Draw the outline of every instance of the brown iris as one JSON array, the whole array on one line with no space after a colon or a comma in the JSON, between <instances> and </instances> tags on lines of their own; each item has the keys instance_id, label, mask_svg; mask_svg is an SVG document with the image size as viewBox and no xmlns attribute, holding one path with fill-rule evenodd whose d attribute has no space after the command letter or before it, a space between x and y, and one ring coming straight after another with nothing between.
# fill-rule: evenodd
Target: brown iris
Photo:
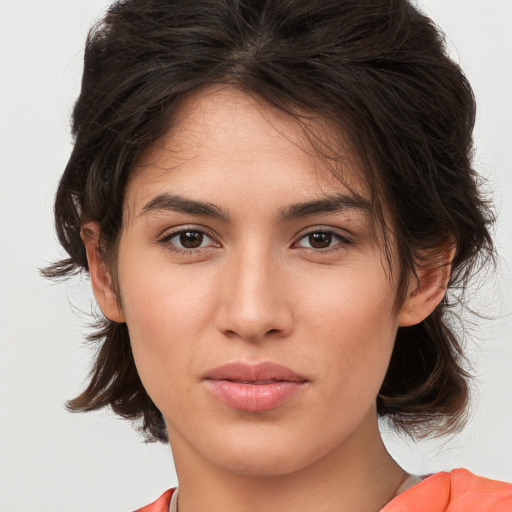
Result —
<instances>
[{"instance_id":1,"label":"brown iris","mask_svg":"<svg viewBox=\"0 0 512 512\"><path fill-rule=\"evenodd\" d=\"M315 233L308 234L308 240L312 248L321 249L326 248L330 246L332 242L333 236L331 233L326 233L319 232Z\"/></svg>"},{"instance_id":2,"label":"brown iris","mask_svg":"<svg viewBox=\"0 0 512 512\"><path fill-rule=\"evenodd\" d=\"M191 249L197 248L201 246L204 237L203 233L195 231L186 231L181 233L180 234L179 239L181 244L184 248Z\"/></svg>"}]
</instances>

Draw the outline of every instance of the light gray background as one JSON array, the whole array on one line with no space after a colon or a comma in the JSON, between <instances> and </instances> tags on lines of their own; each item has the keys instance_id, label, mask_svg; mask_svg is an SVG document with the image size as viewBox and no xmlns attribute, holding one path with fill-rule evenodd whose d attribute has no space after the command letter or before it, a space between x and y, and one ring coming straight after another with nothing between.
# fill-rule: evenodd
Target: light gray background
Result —
<instances>
[{"instance_id":1,"label":"light gray background","mask_svg":"<svg viewBox=\"0 0 512 512\"><path fill-rule=\"evenodd\" d=\"M169 447L143 444L129 425L113 417L109 412L75 415L65 412L62 402L80 392L92 354L83 341L91 299L86 278L55 286L39 277L37 269L60 256L53 231L51 208L56 185L71 149L68 116L79 89L83 47L88 24L110 3L104 0L0 0L0 441L0 511L5 512L41 511L45 512L126 511L154 500L162 491L176 483ZM475 309L499 317L471 329L468 348L477 376L472 420L463 434L441 442L412 443L387 432L386 439L392 454L411 472L424 473L463 465L477 473L512 481L512 393L511 316L512 284L508 265L512 260L512 180L509 173L512 160L512 77L511 0L423 0L421 4L447 34L452 54L462 65L474 87L479 107L476 134L476 164L494 191L499 216L497 243L502 259L495 281L473 293Z\"/></svg>"}]
</instances>

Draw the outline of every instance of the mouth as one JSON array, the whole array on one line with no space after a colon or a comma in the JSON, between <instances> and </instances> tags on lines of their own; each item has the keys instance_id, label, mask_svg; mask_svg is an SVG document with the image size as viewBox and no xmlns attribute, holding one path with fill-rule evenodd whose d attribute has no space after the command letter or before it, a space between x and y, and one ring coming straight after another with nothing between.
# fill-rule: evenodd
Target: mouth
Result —
<instances>
[{"instance_id":1,"label":"mouth","mask_svg":"<svg viewBox=\"0 0 512 512\"><path fill-rule=\"evenodd\" d=\"M277 408L290 400L306 387L308 380L290 369L278 364L268 362L259 364L237 363L230 363L214 369L205 374L203 381L212 395L226 405L239 410L251 412L263 412Z\"/></svg>"},{"instance_id":2,"label":"mouth","mask_svg":"<svg viewBox=\"0 0 512 512\"><path fill-rule=\"evenodd\" d=\"M271 384L277 382L284 382L286 381L278 380L270 380L252 381L246 380L226 379L222 379L220 380L225 380L231 382L242 384L261 385Z\"/></svg>"}]
</instances>

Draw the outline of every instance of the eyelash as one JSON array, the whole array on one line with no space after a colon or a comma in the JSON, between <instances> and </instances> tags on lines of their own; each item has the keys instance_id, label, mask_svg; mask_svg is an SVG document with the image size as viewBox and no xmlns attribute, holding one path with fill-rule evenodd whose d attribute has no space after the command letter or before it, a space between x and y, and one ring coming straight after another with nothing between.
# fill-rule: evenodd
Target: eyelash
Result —
<instances>
[{"instance_id":1,"label":"eyelash","mask_svg":"<svg viewBox=\"0 0 512 512\"><path fill-rule=\"evenodd\" d=\"M325 248L301 247L302 250L317 255L320 253L325 254L337 253L343 250L346 250L347 246L351 246L353 243L351 239L335 231L323 228L315 228L317 229L312 229L305 233L303 233L293 245L296 246L301 241L312 235L317 234L329 235L332 236L332 240L338 242L333 246L329 246Z\"/></svg>"},{"instance_id":2,"label":"eyelash","mask_svg":"<svg viewBox=\"0 0 512 512\"><path fill-rule=\"evenodd\" d=\"M312 229L307 232L300 235L297 240L292 245L292 247L297 247L308 253L318 254L335 253L345 249L348 246L353 245L353 241L347 237L340 234L332 230L321 228ZM192 233L201 235L207 237L214 242L214 247L222 246L214 241L214 236L206 230L195 227L185 227L167 234L158 241L172 252L180 255L193 256L208 250L212 247L212 244L196 247L198 248L180 248L171 242L174 238L186 233ZM329 246L325 248L302 247L297 245L301 241L314 234L322 234L331 235L338 243L333 246ZM201 244L204 242L201 239Z\"/></svg>"},{"instance_id":3,"label":"eyelash","mask_svg":"<svg viewBox=\"0 0 512 512\"><path fill-rule=\"evenodd\" d=\"M188 249L186 248L180 248L171 242L175 238L183 234L188 233L200 234L209 238L214 241L213 235L204 229L199 229L196 227L185 227L175 231L168 233L159 240L162 245L171 252L178 254L178 255L193 256L203 252L211 247L211 245ZM220 244L216 244L215 247L220 247Z\"/></svg>"}]
</instances>

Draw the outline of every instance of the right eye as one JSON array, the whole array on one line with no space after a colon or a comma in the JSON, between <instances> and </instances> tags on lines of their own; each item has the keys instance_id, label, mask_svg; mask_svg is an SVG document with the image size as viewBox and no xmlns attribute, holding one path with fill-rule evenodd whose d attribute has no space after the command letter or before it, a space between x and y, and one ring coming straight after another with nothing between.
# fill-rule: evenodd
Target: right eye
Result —
<instances>
[{"instance_id":1,"label":"right eye","mask_svg":"<svg viewBox=\"0 0 512 512\"><path fill-rule=\"evenodd\" d=\"M189 229L183 229L168 234L159 241L162 243L170 250L181 254L186 253L192 253L198 250L213 246L217 247L218 245L210 236L203 231L191 228Z\"/></svg>"}]
</instances>

